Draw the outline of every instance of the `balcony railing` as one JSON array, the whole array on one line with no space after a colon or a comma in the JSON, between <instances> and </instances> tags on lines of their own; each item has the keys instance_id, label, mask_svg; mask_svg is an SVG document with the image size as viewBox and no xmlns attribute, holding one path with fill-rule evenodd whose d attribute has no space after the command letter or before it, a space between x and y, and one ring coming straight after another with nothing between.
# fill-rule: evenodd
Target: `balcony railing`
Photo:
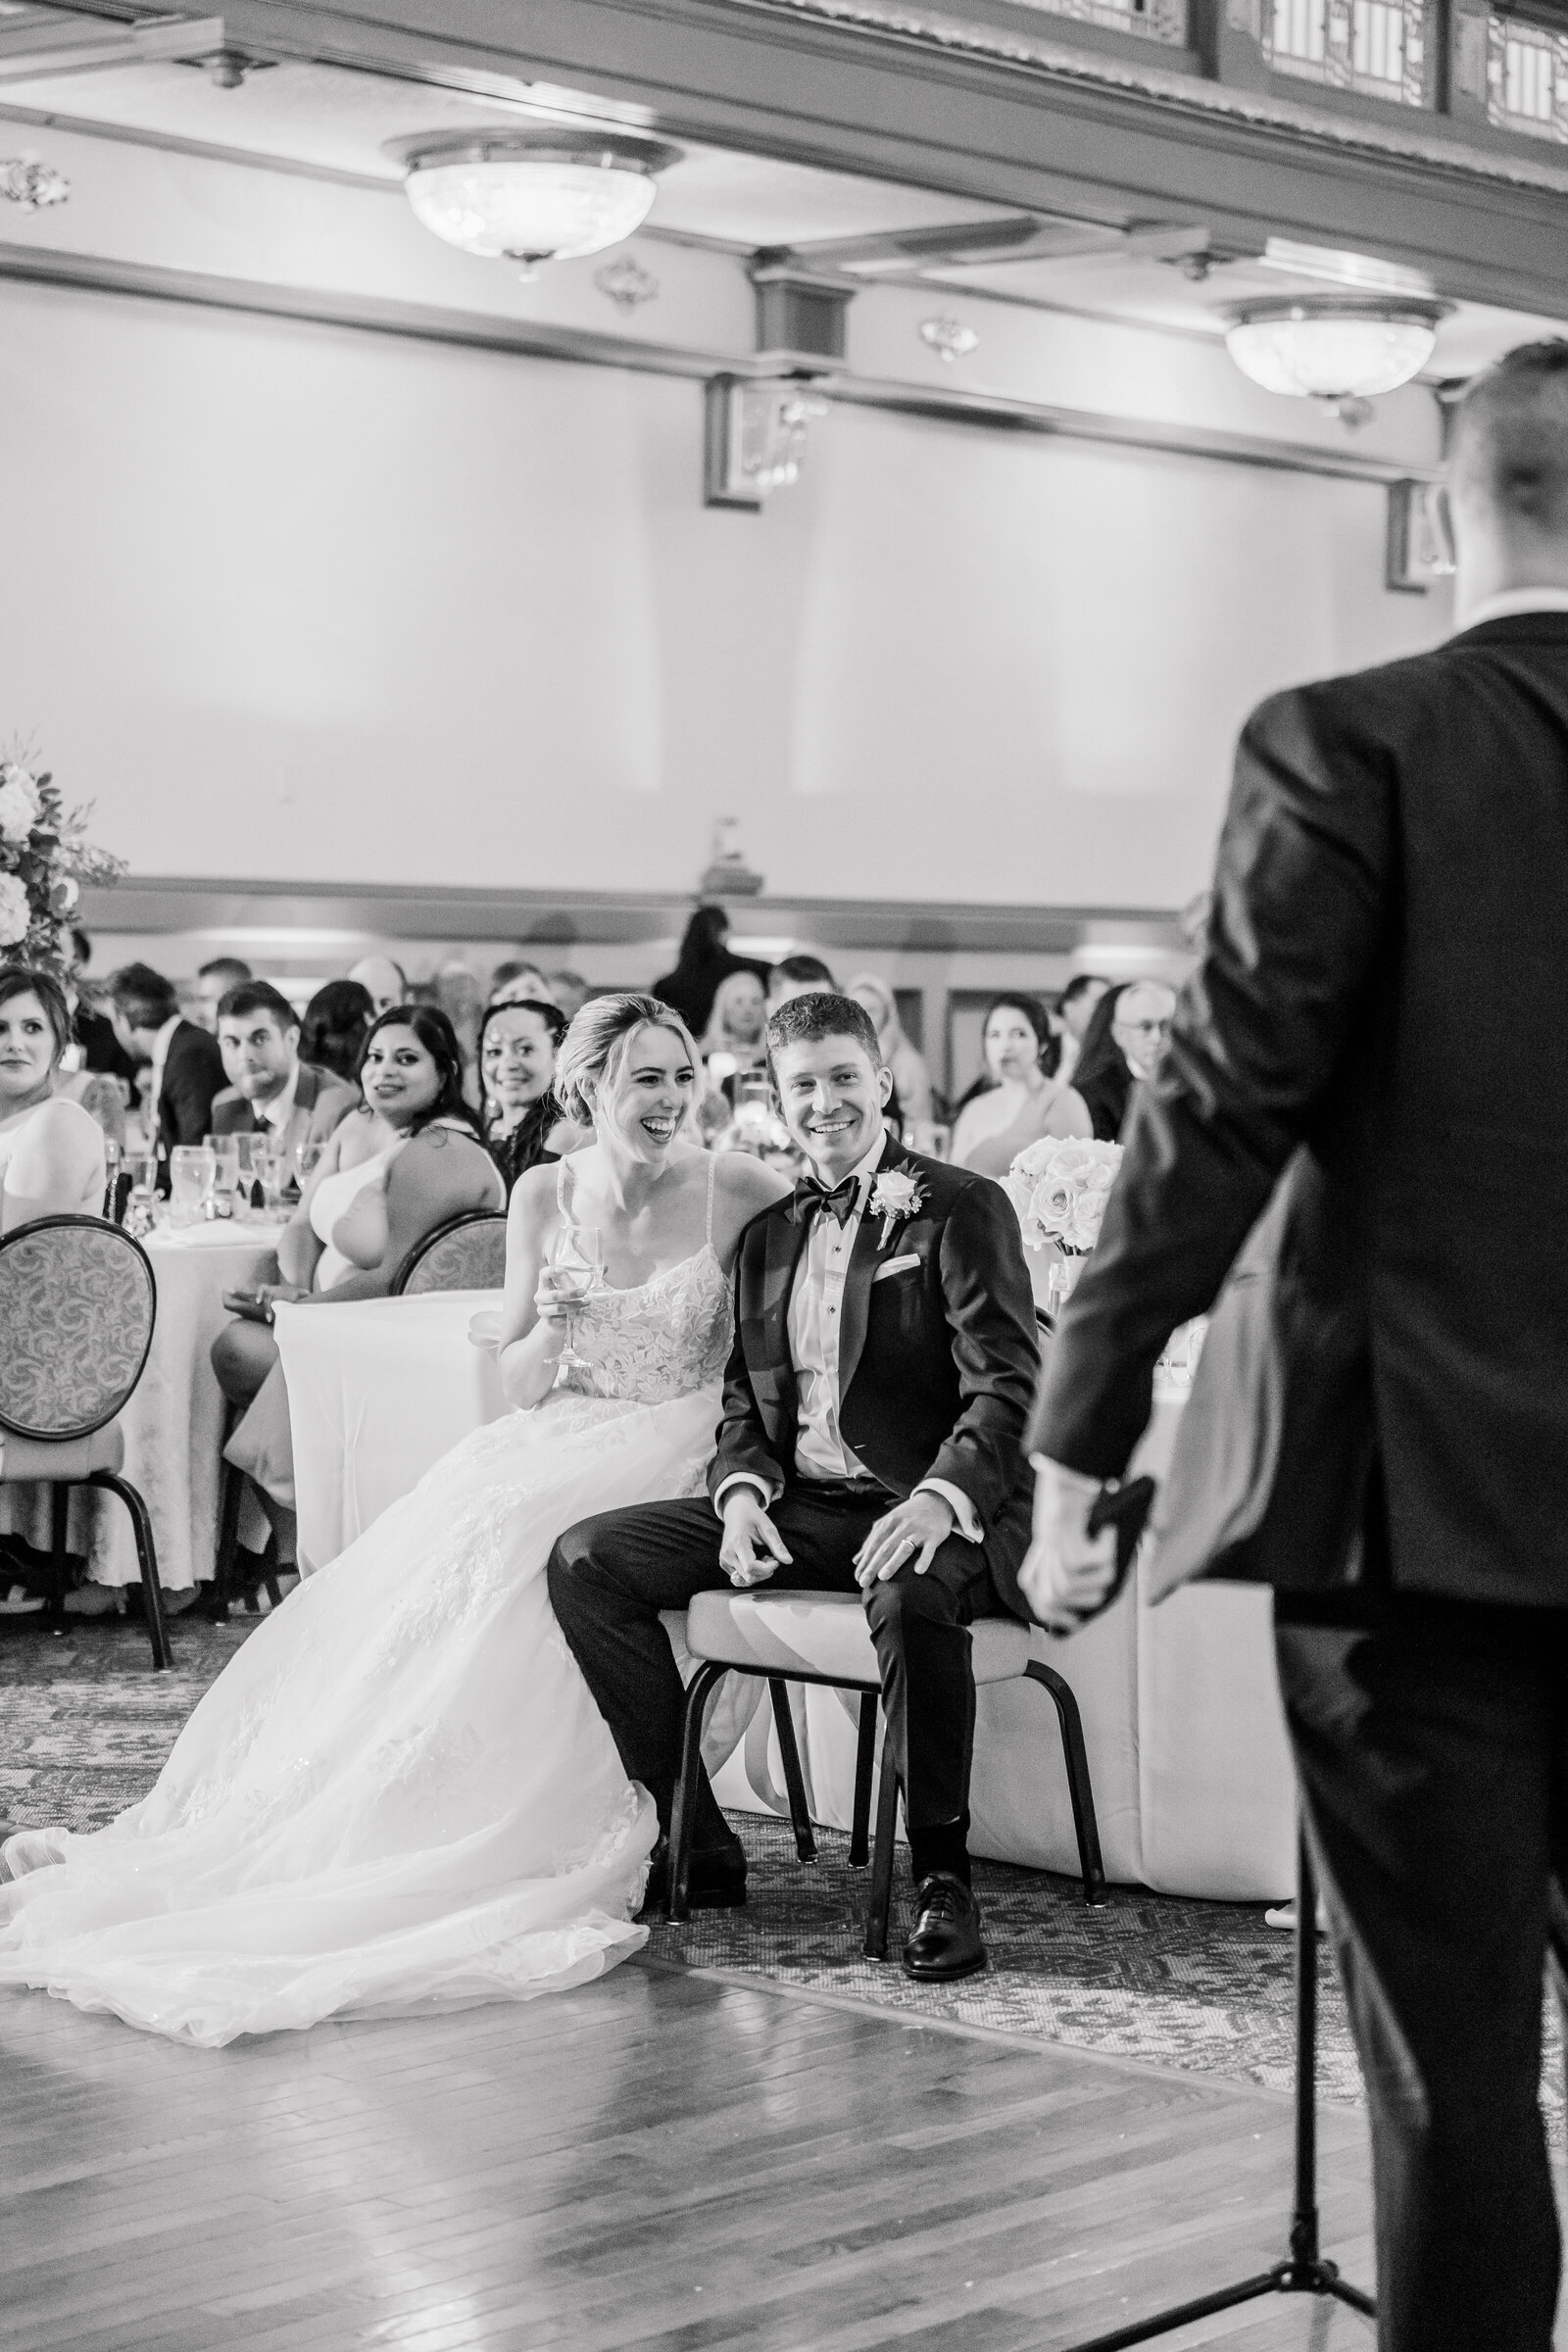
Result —
<instances>
[{"instance_id":1,"label":"balcony railing","mask_svg":"<svg viewBox=\"0 0 1568 2352\"><path fill-rule=\"evenodd\" d=\"M1407 106L1430 106L1428 0L1273 0L1272 13L1265 7L1262 28L1263 47L1274 72Z\"/></svg>"},{"instance_id":2,"label":"balcony railing","mask_svg":"<svg viewBox=\"0 0 1568 2352\"><path fill-rule=\"evenodd\" d=\"M1568 33L1550 30L1528 21L1494 13L1489 25L1488 115L1494 127L1540 138L1568 142Z\"/></svg>"},{"instance_id":3,"label":"balcony railing","mask_svg":"<svg viewBox=\"0 0 1568 2352\"><path fill-rule=\"evenodd\" d=\"M1187 0L1015 0L1015 4L1037 9L1043 13L1172 46L1184 46L1187 39Z\"/></svg>"}]
</instances>

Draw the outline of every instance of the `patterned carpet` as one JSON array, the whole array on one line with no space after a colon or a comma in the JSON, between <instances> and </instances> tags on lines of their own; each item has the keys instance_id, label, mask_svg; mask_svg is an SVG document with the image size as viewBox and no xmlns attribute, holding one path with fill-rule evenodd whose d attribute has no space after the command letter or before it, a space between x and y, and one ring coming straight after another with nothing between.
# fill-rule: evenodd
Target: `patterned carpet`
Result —
<instances>
[{"instance_id":1,"label":"patterned carpet","mask_svg":"<svg viewBox=\"0 0 1568 2352\"><path fill-rule=\"evenodd\" d=\"M1291 1936L1264 1926L1261 1907L1172 1898L1115 1887L1106 1906L1087 1909L1076 1881L986 1862L975 1867L992 1965L988 1973L946 1989L915 1986L897 1966L868 1963L860 1954L868 1873L849 1870L845 1835L818 1830L818 1864L802 1868L787 1824L752 1814L731 1816L750 1856L749 1903L742 1911L698 1913L685 1926L654 1928L650 1956L726 1975L761 1978L857 2005L1288 2090L1292 2077ZM118 1618L72 1625L62 1637L0 1619L0 1817L16 1827L62 1821L78 1830L100 1826L149 1787L186 1715L258 1620L214 1627L191 1614L174 1621L174 1669L153 1673L142 1629ZM1356 2103L1360 2089L1338 1987L1325 1951L1321 1973L1319 2093L1328 2101ZM1565 2146L1561 2052L1554 2005L1548 2007L1549 2052L1544 2093L1555 2145ZM896 1953L911 1891L901 1848L890 1948Z\"/></svg>"}]
</instances>

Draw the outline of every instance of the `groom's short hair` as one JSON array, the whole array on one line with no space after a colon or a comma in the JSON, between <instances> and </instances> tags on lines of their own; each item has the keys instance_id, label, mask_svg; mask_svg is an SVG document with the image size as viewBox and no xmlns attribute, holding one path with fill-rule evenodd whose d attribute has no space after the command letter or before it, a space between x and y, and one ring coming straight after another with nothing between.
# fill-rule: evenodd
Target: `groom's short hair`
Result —
<instances>
[{"instance_id":1,"label":"groom's short hair","mask_svg":"<svg viewBox=\"0 0 1568 2352\"><path fill-rule=\"evenodd\" d=\"M861 1004L842 995L818 989L788 1000L768 1018L766 1038L770 1065L780 1050L791 1044L817 1041L827 1037L848 1036L864 1049L874 1069L882 1065L882 1052L875 1027Z\"/></svg>"}]
</instances>

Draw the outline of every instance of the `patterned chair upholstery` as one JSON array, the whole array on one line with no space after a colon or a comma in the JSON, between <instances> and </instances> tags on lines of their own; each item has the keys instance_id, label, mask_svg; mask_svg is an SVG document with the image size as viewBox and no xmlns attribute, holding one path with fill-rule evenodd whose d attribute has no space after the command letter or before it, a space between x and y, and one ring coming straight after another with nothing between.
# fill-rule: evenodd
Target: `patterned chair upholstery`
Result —
<instances>
[{"instance_id":1,"label":"patterned chair upholstery","mask_svg":"<svg viewBox=\"0 0 1568 2352\"><path fill-rule=\"evenodd\" d=\"M156 1313L156 1289L150 1263L139 1244L118 1227L95 1217L62 1215L38 1219L0 1240L0 1433L5 1433L0 1483L38 1481L52 1486L53 1623L63 1621L66 1574L66 1517L70 1487L85 1484L117 1494L131 1517L155 1666L167 1667L170 1651L152 1530L143 1497L122 1476L123 1436L116 1421L139 1383L150 1351Z\"/></svg>"},{"instance_id":2,"label":"patterned chair upholstery","mask_svg":"<svg viewBox=\"0 0 1568 2352\"><path fill-rule=\"evenodd\" d=\"M409 1254L392 1281L392 1296L414 1296L439 1292L501 1289L505 1281L507 1218L502 1212L473 1210L455 1216L423 1238Z\"/></svg>"}]
</instances>

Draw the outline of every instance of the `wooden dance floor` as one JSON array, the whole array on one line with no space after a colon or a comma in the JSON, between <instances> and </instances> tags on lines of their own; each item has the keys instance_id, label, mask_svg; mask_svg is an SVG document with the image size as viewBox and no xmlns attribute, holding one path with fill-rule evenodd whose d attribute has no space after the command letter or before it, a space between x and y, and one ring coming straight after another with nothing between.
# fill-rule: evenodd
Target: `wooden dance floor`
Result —
<instances>
[{"instance_id":1,"label":"wooden dance floor","mask_svg":"<svg viewBox=\"0 0 1568 2352\"><path fill-rule=\"evenodd\" d=\"M1290 2157L1290 2111L1275 2094L881 2015L637 1960L577 1993L427 2021L326 2027L209 2053L176 2048L33 1994L0 1999L0 2343L19 2352L331 2352L362 2345L416 2352L748 2347L750 2352L923 2352L950 2342L966 2352L1045 2351L1269 2262L1282 2250ZM1365 2348L1372 2330L1350 2314L1282 2299L1184 2332L1170 2346ZM1361 2282L1370 2280L1363 2124L1340 2109L1322 2118L1325 2241Z\"/></svg>"}]
</instances>

